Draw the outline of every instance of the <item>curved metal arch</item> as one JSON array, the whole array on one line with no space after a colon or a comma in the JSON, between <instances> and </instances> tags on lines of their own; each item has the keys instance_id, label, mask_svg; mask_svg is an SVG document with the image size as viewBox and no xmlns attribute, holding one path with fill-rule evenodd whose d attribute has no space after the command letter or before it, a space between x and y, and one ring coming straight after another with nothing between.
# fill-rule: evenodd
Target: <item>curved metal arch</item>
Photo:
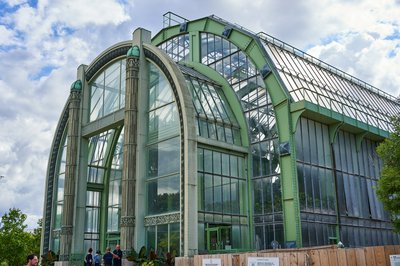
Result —
<instances>
[{"instance_id":1,"label":"curved metal arch","mask_svg":"<svg viewBox=\"0 0 400 266\"><path fill-rule=\"evenodd\" d=\"M42 254L46 254L50 249L50 241L52 222L53 203L54 193L54 187L56 176L57 169L56 168L58 159L60 155L60 146L64 137L66 133L67 126L69 114L69 98L64 107L57 125L54 137L51 146L47 169L46 180L46 198L44 203L43 214L43 224L41 250Z\"/></svg>"},{"instance_id":2,"label":"curved metal arch","mask_svg":"<svg viewBox=\"0 0 400 266\"><path fill-rule=\"evenodd\" d=\"M110 47L105 50L92 61L85 72L85 79L89 82L98 71L103 68L104 64L105 65L112 60L118 57L126 55L128 51L132 46L132 41L125 41L116 44Z\"/></svg>"},{"instance_id":3,"label":"curved metal arch","mask_svg":"<svg viewBox=\"0 0 400 266\"><path fill-rule=\"evenodd\" d=\"M255 35L235 27L230 27L227 23L225 24L211 17L206 17L204 18L188 22L188 30L189 34L192 32L204 32L211 33L226 39L235 45L247 55L252 61L261 74L265 65L269 66L273 74L264 77L264 82L272 100L272 104L276 106L290 98L288 91L284 85L275 69L273 62L263 47L258 37ZM165 41L182 34L179 30L179 25L161 30L152 40L152 43L156 46ZM229 26L230 28L229 36L225 36L224 32Z\"/></svg>"}]
</instances>

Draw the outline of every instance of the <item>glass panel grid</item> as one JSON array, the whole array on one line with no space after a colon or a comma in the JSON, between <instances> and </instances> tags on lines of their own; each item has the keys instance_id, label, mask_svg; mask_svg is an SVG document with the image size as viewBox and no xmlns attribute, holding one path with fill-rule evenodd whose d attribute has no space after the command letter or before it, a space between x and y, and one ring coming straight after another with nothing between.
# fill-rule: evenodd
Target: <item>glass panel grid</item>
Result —
<instances>
[{"instance_id":1,"label":"glass panel grid","mask_svg":"<svg viewBox=\"0 0 400 266\"><path fill-rule=\"evenodd\" d=\"M276 44L266 38L261 38L265 48L273 60L281 77L290 93L294 101L306 100L340 113L352 118L382 129L390 131L391 127L388 117L392 116L400 112L400 106L394 97L377 90L377 89L354 78L309 56L295 54L293 49L287 49ZM330 96L325 95L324 91L329 91Z\"/></svg>"},{"instance_id":2,"label":"glass panel grid","mask_svg":"<svg viewBox=\"0 0 400 266\"><path fill-rule=\"evenodd\" d=\"M114 133L114 130L109 130L99 134L89 139L89 147L88 162L89 160L88 170L87 181L94 183L103 183L103 177L104 179L106 152L108 151L108 147Z\"/></svg>"},{"instance_id":3,"label":"glass panel grid","mask_svg":"<svg viewBox=\"0 0 400 266\"><path fill-rule=\"evenodd\" d=\"M203 79L202 76L193 70L183 66L180 66L184 74L190 92L192 96L193 103L196 110L197 117L199 124L199 132L200 136L234 144L241 145L241 139L240 137L238 123L229 105L221 88L210 81Z\"/></svg>"},{"instance_id":4,"label":"glass panel grid","mask_svg":"<svg viewBox=\"0 0 400 266\"><path fill-rule=\"evenodd\" d=\"M163 50L176 62L185 61L189 58L190 54L189 43L189 34L182 34L184 35L177 36L171 39L166 41L159 45L159 48Z\"/></svg>"},{"instance_id":5,"label":"glass panel grid","mask_svg":"<svg viewBox=\"0 0 400 266\"><path fill-rule=\"evenodd\" d=\"M89 84L91 92L90 105L90 112L89 121L93 121L107 115L120 109L124 107L125 102L124 102L126 82L125 79L126 60L124 59L115 62L105 68L97 77L93 83Z\"/></svg>"}]
</instances>

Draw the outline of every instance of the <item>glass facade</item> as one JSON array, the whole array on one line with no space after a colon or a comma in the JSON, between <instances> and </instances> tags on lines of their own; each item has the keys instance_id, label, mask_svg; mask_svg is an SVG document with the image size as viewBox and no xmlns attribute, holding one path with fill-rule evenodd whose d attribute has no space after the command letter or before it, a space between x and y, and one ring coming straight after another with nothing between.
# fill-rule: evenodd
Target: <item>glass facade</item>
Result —
<instances>
[{"instance_id":1,"label":"glass facade","mask_svg":"<svg viewBox=\"0 0 400 266\"><path fill-rule=\"evenodd\" d=\"M377 142L367 139L363 139L360 146L357 148L357 140L355 135L345 131L339 131L334 145L338 198L341 228L341 239L350 246L381 245L399 243L399 236L392 231L391 219L389 215L383 208L382 203L378 200L375 189L380 173L382 167L382 163L376 152Z\"/></svg>"},{"instance_id":2,"label":"glass facade","mask_svg":"<svg viewBox=\"0 0 400 266\"><path fill-rule=\"evenodd\" d=\"M180 227L179 223L171 223L167 224L163 224L152 226L148 226L146 233L147 241L147 245L149 249L156 250L161 254L166 254L164 253L169 252L175 256L178 254L180 247L179 248L180 236Z\"/></svg>"},{"instance_id":3,"label":"glass facade","mask_svg":"<svg viewBox=\"0 0 400 266\"><path fill-rule=\"evenodd\" d=\"M115 62L105 68L90 85L91 94L90 101L90 115L89 120L93 121L100 118L112 113L124 107L125 103L125 91L126 59Z\"/></svg>"},{"instance_id":4,"label":"glass facade","mask_svg":"<svg viewBox=\"0 0 400 266\"><path fill-rule=\"evenodd\" d=\"M108 188L107 213L107 221L106 238L107 246L114 246L118 241L120 237L121 199L121 185L123 162L123 156L124 134L124 129L122 128L115 147L112 159L109 178L108 183L108 187L106 185L105 192Z\"/></svg>"},{"instance_id":5,"label":"glass facade","mask_svg":"<svg viewBox=\"0 0 400 266\"><path fill-rule=\"evenodd\" d=\"M305 118L301 118L296 129L296 142L297 170L299 191L300 209L303 242L303 246L307 247L310 246L334 244L338 242L337 229L337 205L335 184L328 126Z\"/></svg>"},{"instance_id":6,"label":"glass facade","mask_svg":"<svg viewBox=\"0 0 400 266\"><path fill-rule=\"evenodd\" d=\"M87 191L86 196L86 211L85 215L84 238L84 249L87 250L91 247L94 251L99 249L100 231L100 213L101 195L101 191Z\"/></svg>"},{"instance_id":7,"label":"glass facade","mask_svg":"<svg viewBox=\"0 0 400 266\"><path fill-rule=\"evenodd\" d=\"M148 216L157 215L162 215L179 212L180 207L180 131L179 116L171 85L166 78L163 72L153 63L148 60L149 80L148 97L149 101L148 120L148 127L146 179L147 196L146 211ZM159 251L180 253L180 228L179 224L171 223L165 223L152 226L147 226L146 230L147 234L147 238L146 242L148 247Z\"/></svg>"},{"instance_id":8,"label":"glass facade","mask_svg":"<svg viewBox=\"0 0 400 266\"><path fill-rule=\"evenodd\" d=\"M252 170L253 186L256 187L260 183L272 183L271 180L279 180L280 174L279 158L276 147L277 137L275 115L272 103L260 73L247 55L232 43L222 37L208 33L201 33L201 62L220 73L229 83L232 87L241 103L247 122L251 145ZM267 185L261 193L263 198L258 197L254 199L254 209L257 204L262 206L262 211L254 210L254 222L258 232L257 237L260 248L269 248L270 239L276 239L283 242L282 215L282 210L273 206L274 204L281 205L280 188L275 185L275 194L274 201L267 200ZM268 207L264 206L266 204L272 204ZM257 201L265 198L265 201Z\"/></svg>"},{"instance_id":9,"label":"glass facade","mask_svg":"<svg viewBox=\"0 0 400 266\"><path fill-rule=\"evenodd\" d=\"M208 250L240 249L249 248L249 239L248 235L249 229L248 208L247 179L245 171L245 158L242 156L198 147L198 196L199 224L199 253ZM211 232L216 231L215 237L213 239ZM225 233L224 238L220 235Z\"/></svg>"},{"instance_id":10,"label":"glass facade","mask_svg":"<svg viewBox=\"0 0 400 266\"><path fill-rule=\"evenodd\" d=\"M329 129L327 125L305 118L301 118L298 124L296 132L296 145L297 165L302 228L303 246L327 245L335 243L339 240L351 247L379 245L398 243L399 239L392 231L389 217L378 199L374 188L379 177L382 164L375 151L378 143L371 140L365 139L358 145L356 135L339 129L334 145L330 145Z\"/></svg>"},{"instance_id":11,"label":"glass facade","mask_svg":"<svg viewBox=\"0 0 400 266\"><path fill-rule=\"evenodd\" d=\"M106 155L108 154L110 147L109 147L112 140L114 134L114 130L110 130L90 138L89 143L89 162L88 169L87 182L92 183L102 184L104 182L105 174L107 168L106 161Z\"/></svg>"}]
</instances>

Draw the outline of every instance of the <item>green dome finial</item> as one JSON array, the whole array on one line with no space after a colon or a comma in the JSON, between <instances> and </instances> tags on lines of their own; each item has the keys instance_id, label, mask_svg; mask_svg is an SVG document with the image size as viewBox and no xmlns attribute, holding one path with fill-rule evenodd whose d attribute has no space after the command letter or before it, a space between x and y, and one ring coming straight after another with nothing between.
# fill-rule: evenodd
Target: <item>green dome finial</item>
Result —
<instances>
[{"instance_id":1,"label":"green dome finial","mask_svg":"<svg viewBox=\"0 0 400 266\"><path fill-rule=\"evenodd\" d=\"M76 81L72 83L71 88L71 90L75 90L80 91L82 88L82 84L81 80L76 80Z\"/></svg>"},{"instance_id":2,"label":"green dome finial","mask_svg":"<svg viewBox=\"0 0 400 266\"><path fill-rule=\"evenodd\" d=\"M129 57L138 57L136 58L140 57L140 50L138 46L136 45L133 46L128 50L127 55Z\"/></svg>"}]
</instances>

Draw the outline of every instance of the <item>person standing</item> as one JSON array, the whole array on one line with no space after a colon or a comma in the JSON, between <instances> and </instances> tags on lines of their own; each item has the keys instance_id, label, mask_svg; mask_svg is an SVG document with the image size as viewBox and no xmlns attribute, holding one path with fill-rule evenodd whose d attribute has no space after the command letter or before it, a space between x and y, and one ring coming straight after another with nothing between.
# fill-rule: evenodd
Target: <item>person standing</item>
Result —
<instances>
[{"instance_id":1,"label":"person standing","mask_svg":"<svg viewBox=\"0 0 400 266\"><path fill-rule=\"evenodd\" d=\"M100 250L97 250L95 256L93 258L94 266L100 266L101 264L101 254Z\"/></svg>"},{"instance_id":2,"label":"person standing","mask_svg":"<svg viewBox=\"0 0 400 266\"><path fill-rule=\"evenodd\" d=\"M105 254L103 256L104 266L112 266L113 258L113 254L111 253L111 249L112 248L108 247L107 246Z\"/></svg>"},{"instance_id":3,"label":"person standing","mask_svg":"<svg viewBox=\"0 0 400 266\"><path fill-rule=\"evenodd\" d=\"M92 250L93 252L92 248L89 248L88 251L88 253L85 258L85 266L92 266L93 261Z\"/></svg>"},{"instance_id":4,"label":"person standing","mask_svg":"<svg viewBox=\"0 0 400 266\"><path fill-rule=\"evenodd\" d=\"M35 254L31 254L27 256L27 266L36 266L38 263L38 258Z\"/></svg>"},{"instance_id":5,"label":"person standing","mask_svg":"<svg viewBox=\"0 0 400 266\"><path fill-rule=\"evenodd\" d=\"M123 256L122 252L120 248L120 245L116 245L116 249L113 252L113 266L121 266L122 256Z\"/></svg>"}]
</instances>

